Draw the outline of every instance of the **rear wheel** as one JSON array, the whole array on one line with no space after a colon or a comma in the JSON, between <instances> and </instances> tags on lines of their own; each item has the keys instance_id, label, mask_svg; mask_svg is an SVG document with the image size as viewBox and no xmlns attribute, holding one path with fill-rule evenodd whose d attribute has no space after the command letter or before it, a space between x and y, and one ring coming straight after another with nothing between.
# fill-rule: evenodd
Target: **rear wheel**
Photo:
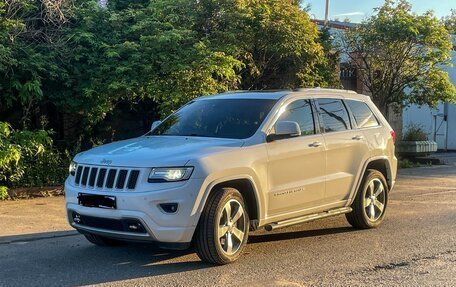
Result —
<instances>
[{"instance_id":1,"label":"rear wheel","mask_svg":"<svg viewBox=\"0 0 456 287\"><path fill-rule=\"evenodd\" d=\"M201 217L196 233L195 242L196 252L201 259L208 262L221 265L233 262L239 258L243 251L247 242L249 227L249 220L242 195L235 188L221 188L210 196Z\"/></svg>"},{"instance_id":2,"label":"rear wheel","mask_svg":"<svg viewBox=\"0 0 456 287\"><path fill-rule=\"evenodd\" d=\"M125 244L125 242L118 240L101 236L93 234L84 234L85 238L90 242L96 245L101 246L119 246Z\"/></svg>"},{"instance_id":3,"label":"rear wheel","mask_svg":"<svg viewBox=\"0 0 456 287\"><path fill-rule=\"evenodd\" d=\"M366 173L362 183L360 186L352 206L353 211L345 215L348 221L353 227L364 229L374 228L380 225L384 218L388 200L388 186L384 176L380 171L369 169Z\"/></svg>"}]
</instances>

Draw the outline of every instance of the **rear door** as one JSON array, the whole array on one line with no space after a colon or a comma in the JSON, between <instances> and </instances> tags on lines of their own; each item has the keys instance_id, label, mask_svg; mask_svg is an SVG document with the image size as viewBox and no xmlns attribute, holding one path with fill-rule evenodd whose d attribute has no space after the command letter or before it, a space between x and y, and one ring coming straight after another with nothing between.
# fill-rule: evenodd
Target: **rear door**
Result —
<instances>
[{"instance_id":1,"label":"rear door","mask_svg":"<svg viewBox=\"0 0 456 287\"><path fill-rule=\"evenodd\" d=\"M362 132L366 139L371 153L370 156L374 157L383 155L384 148L387 144L386 139L382 136L384 132L381 125L379 121L369 106L364 101L352 99L348 100L348 98L345 102L353 117L358 130Z\"/></svg>"},{"instance_id":2,"label":"rear door","mask_svg":"<svg viewBox=\"0 0 456 287\"><path fill-rule=\"evenodd\" d=\"M316 98L318 109L319 118L322 125L323 135L326 147L326 186L325 203L332 204L339 202L343 205L343 201L347 200L354 185L360 167L369 153L365 138L361 131L354 129L354 124L342 98L334 97Z\"/></svg>"},{"instance_id":3,"label":"rear door","mask_svg":"<svg viewBox=\"0 0 456 287\"><path fill-rule=\"evenodd\" d=\"M268 216L282 215L286 214L290 216L294 213L310 207L321 205L324 199L325 185L325 151L323 138L315 124L316 120L316 110L313 102L309 99L297 99L287 104L277 121L292 121L297 122L301 130L301 136L297 137L273 141L266 144L268 155L268 184L269 188L268 197Z\"/></svg>"}]
</instances>

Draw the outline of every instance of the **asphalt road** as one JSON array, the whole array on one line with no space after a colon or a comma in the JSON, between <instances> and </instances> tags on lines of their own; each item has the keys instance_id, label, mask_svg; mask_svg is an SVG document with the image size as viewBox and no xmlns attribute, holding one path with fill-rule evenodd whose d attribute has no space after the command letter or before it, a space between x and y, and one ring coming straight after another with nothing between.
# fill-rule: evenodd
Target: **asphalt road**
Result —
<instances>
[{"instance_id":1,"label":"asphalt road","mask_svg":"<svg viewBox=\"0 0 456 287\"><path fill-rule=\"evenodd\" d=\"M22 213L27 203L21 203L17 209L13 203L0 209L0 286L73 286L99 284L109 286L220 286L363 286L367 285L384 286L456 286L456 164L445 166L402 170L396 186L391 195L386 218L381 227L374 230L358 230L351 228L341 216L278 230L270 233L264 231L251 234L244 256L234 264L216 267L201 263L193 251L171 252L160 250L150 245L133 244L118 248L102 248L91 245L81 236L63 227L64 221L57 224L58 229L39 233L40 226L46 226L46 212L37 212L33 218L40 221L28 228L34 232L34 236L8 235L8 222L19 222L14 213ZM60 206L63 200L55 199L55 204ZM54 202L44 209L52 210Z\"/></svg>"}]
</instances>

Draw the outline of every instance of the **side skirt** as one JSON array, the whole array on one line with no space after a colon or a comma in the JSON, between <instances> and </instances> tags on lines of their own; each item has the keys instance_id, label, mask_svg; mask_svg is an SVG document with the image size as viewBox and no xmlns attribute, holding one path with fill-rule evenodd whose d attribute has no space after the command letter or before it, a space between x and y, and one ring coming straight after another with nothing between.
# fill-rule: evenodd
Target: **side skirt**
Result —
<instances>
[{"instance_id":1,"label":"side skirt","mask_svg":"<svg viewBox=\"0 0 456 287\"><path fill-rule=\"evenodd\" d=\"M285 220L272 223L268 224L264 227L267 231L271 231L280 228L311 221L324 218L338 215L348 213L352 211L352 207L341 207L343 208L338 208L334 209L324 212L317 213L304 216Z\"/></svg>"}]
</instances>

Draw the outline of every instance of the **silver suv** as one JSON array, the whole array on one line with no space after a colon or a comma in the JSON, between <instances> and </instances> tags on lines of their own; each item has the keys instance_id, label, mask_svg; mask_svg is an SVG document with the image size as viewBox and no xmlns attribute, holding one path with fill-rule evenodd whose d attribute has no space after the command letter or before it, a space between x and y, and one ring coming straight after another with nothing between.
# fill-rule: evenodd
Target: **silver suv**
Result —
<instances>
[{"instance_id":1,"label":"silver suv","mask_svg":"<svg viewBox=\"0 0 456 287\"><path fill-rule=\"evenodd\" d=\"M394 132L369 97L348 91L316 88L293 91L263 92L235 92L203 97L192 101L161 122L153 124L151 131L143 136L100 146L78 154L70 166L70 174L65 183L66 204L69 222L91 242L100 245L117 245L127 241L139 241L154 242L163 248L179 249L188 248L193 243L197 253L202 260L218 264L230 263L239 258L247 242L249 231L263 228L269 231L282 227L336 215L344 214L351 225L357 228L376 228L384 218L390 191L395 183L397 163L394 153Z\"/></svg>"}]
</instances>

